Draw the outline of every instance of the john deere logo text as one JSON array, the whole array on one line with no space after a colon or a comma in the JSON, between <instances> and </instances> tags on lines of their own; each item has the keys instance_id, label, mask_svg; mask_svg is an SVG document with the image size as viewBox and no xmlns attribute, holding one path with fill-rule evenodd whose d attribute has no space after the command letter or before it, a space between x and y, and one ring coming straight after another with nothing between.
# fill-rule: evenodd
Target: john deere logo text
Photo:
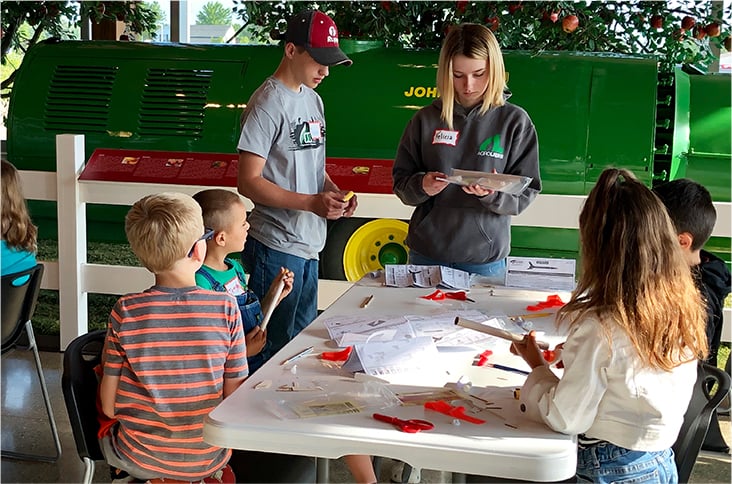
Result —
<instances>
[{"instance_id":1,"label":"john deere logo text","mask_svg":"<svg viewBox=\"0 0 732 484\"><path fill-rule=\"evenodd\" d=\"M487 156L500 159L503 159L504 155L503 156L504 150L501 144L500 136L501 135L497 134L493 136L488 138L482 142L477 153L478 156Z\"/></svg>"},{"instance_id":2,"label":"john deere logo text","mask_svg":"<svg viewBox=\"0 0 732 484\"><path fill-rule=\"evenodd\" d=\"M405 97L415 97L420 98L424 97L437 98L437 88L435 87L414 86L410 86L408 90L403 92Z\"/></svg>"}]
</instances>

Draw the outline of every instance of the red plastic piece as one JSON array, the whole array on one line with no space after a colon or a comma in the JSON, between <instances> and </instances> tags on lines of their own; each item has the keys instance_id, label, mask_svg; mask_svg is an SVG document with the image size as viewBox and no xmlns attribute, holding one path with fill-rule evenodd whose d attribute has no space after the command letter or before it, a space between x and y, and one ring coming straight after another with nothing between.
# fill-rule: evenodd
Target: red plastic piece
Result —
<instances>
[{"instance_id":1,"label":"red plastic piece","mask_svg":"<svg viewBox=\"0 0 732 484\"><path fill-rule=\"evenodd\" d=\"M552 294L547 297L545 301L541 301L535 305L530 305L525 308L529 311L537 311L549 308L560 307L566 304L561 300L560 296L556 294Z\"/></svg>"},{"instance_id":2,"label":"red plastic piece","mask_svg":"<svg viewBox=\"0 0 732 484\"><path fill-rule=\"evenodd\" d=\"M554 350L544 350L543 353L543 357L548 363L552 363L555 359L556 355Z\"/></svg>"},{"instance_id":3,"label":"red plastic piece","mask_svg":"<svg viewBox=\"0 0 732 484\"><path fill-rule=\"evenodd\" d=\"M466 291L446 292L438 289L430 294L424 296L420 296L421 298L429 300L438 301L449 299L464 301L475 302L474 300L468 297Z\"/></svg>"},{"instance_id":4,"label":"red plastic piece","mask_svg":"<svg viewBox=\"0 0 732 484\"><path fill-rule=\"evenodd\" d=\"M471 416L465 414L465 407L461 406L454 406L442 400L437 401L433 401L425 402L424 407L427 409L436 411L461 420L476 424L482 424L487 421Z\"/></svg>"},{"instance_id":5,"label":"red plastic piece","mask_svg":"<svg viewBox=\"0 0 732 484\"><path fill-rule=\"evenodd\" d=\"M326 352L321 353L320 356L321 359L329 361L346 361L350 356L353 350L353 346L349 346L344 349L340 351Z\"/></svg>"},{"instance_id":6,"label":"red plastic piece","mask_svg":"<svg viewBox=\"0 0 732 484\"><path fill-rule=\"evenodd\" d=\"M475 361L474 362L474 366L485 366L488 362L489 358L492 354L492 350L486 350L477 356Z\"/></svg>"},{"instance_id":7,"label":"red plastic piece","mask_svg":"<svg viewBox=\"0 0 732 484\"><path fill-rule=\"evenodd\" d=\"M427 431L433 429L434 425L429 421L414 419L403 420L396 417L375 413L371 416L377 420L392 424L400 430L407 433L416 433L423 430Z\"/></svg>"}]
</instances>

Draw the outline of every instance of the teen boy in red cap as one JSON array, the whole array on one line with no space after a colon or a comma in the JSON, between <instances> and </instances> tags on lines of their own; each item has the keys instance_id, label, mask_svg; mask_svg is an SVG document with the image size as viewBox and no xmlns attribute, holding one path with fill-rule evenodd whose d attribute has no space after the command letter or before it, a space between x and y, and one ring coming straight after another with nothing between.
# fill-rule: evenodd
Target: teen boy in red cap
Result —
<instances>
[{"instance_id":1,"label":"teen boy in red cap","mask_svg":"<svg viewBox=\"0 0 732 484\"><path fill-rule=\"evenodd\" d=\"M274 354L317 317L318 255L325 245L326 221L351 216L357 207L356 196L344 201L347 192L339 189L325 171L325 153L326 127L322 100L314 90L329 74L329 68L336 65L349 65L353 62L339 49L338 28L330 17L318 10L308 10L295 15L289 20L282 59L277 69L252 95L242 116L242 132L238 143L239 157L238 192L253 201L255 206L249 217L251 228L242 256L243 266L250 275L249 286L261 299L281 267L287 267L295 274L291 293L274 311L268 327L269 356ZM368 456L348 456L346 460L357 482L377 482Z\"/></svg>"},{"instance_id":2,"label":"teen boy in red cap","mask_svg":"<svg viewBox=\"0 0 732 484\"><path fill-rule=\"evenodd\" d=\"M289 267L295 275L292 292L275 310L268 327L269 357L277 352L317 316L318 256L325 244L326 220L352 215L357 205L356 197L344 202L345 192L340 190L325 172L325 153L326 127L322 100L314 90L329 74L330 65L351 65L351 60L338 48L338 31L334 22L322 12L310 10L298 14L290 19L285 39L284 54L278 68L252 95L242 116L242 132L238 143L239 157L238 191L253 201L255 206L249 217L251 227L242 257L244 267L250 275L249 286L260 298L266 293L269 283L282 267Z\"/></svg>"}]
</instances>

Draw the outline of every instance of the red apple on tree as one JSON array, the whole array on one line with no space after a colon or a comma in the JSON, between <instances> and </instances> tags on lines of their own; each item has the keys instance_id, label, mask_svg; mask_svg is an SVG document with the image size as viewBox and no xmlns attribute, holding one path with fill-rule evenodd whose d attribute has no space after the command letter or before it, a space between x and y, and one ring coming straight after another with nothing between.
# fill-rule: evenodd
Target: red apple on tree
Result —
<instances>
[{"instance_id":1,"label":"red apple on tree","mask_svg":"<svg viewBox=\"0 0 732 484\"><path fill-rule=\"evenodd\" d=\"M524 7L520 4L522 3L516 3L509 5L508 9L510 14L512 15L516 12L522 9Z\"/></svg>"},{"instance_id":2,"label":"red apple on tree","mask_svg":"<svg viewBox=\"0 0 732 484\"><path fill-rule=\"evenodd\" d=\"M682 20L681 25L682 28L686 30L691 30L694 26L696 22L694 18L694 17L689 16L685 16Z\"/></svg>"},{"instance_id":3,"label":"red apple on tree","mask_svg":"<svg viewBox=\"0 0 732 484\"><path fill-rule=\"evenodd\" d=\"M698 40L703 40L706 36L707 35L704 28L697 24L694 28L693 33L694 38Z\"/></svg>"},{"instance_id":4,"label":"red apple on tree","mask_svg":"<svg viewBox=\"0 0 732 484\"><path fill-rule=\"evenodd\" d=\"M663 16L659 15L653 15L650 22L651 26L656 29L660 29L663 27L663 23L664 19Z\"/></svg>"},{"instance_id":5,"label":"red apple on tree","mask_svg":"<svg viewBox=\"0 0 732 484\"><path fill-rule=\"evenodd\" d=\"M552 12L549 16L549 20L550 18L551 22L556 23L558 20L559 16L559 12Z\"/></svg>"},{"instance_id":6,"label":"red apple on tree","mask_svg":"<svg viewBox=\"0 0 732 484\"><path fill-rule=\"evenodd\" d=\"M721 28L719 24L715 22L710 24L705 27L706 34L710 37L715 37L719 36L721 32Z\"/></svg>"},{"instance_id":7,"label":"red apple on tree","mask_svg":"<svg viewBox=\"0 0 732 484\"><path fill-rule=\"evenodd\" d=\"M575 31L579 25L579 21L577 16L573 15L568 15L563 19L562 23L562 27L563 31L567 33L571 33Z\"/></svg>"},{"instance_id":8,"label":"red apple on tree","mask_svg":"<svg viewBox=\"0 0 732 484\"><path fill-rule=\"evenodd\" d=\"M500 23L499 19L496 15L492 17L486 17L484 20L486 25L490 30L494 32L498 30Z\"/></svg>"}]
</instances>

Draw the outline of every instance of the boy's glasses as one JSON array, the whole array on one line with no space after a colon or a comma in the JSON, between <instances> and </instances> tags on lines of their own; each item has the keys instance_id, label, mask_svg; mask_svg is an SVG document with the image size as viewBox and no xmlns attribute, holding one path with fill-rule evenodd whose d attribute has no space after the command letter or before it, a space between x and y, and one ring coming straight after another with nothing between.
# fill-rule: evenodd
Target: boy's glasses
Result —
<instances>
[{"instance_id":1,"label":"boy's glasses","mask_svg":"<svg viewBox=\"0 0 732 484\"><path fill-rule=\"evenodd\" d=\"M205 228L205 232L204 233L200 238L195 241L188 254L188 257L192 257L193 253L194 250L196 246L200 241L205 240L207 241L212 239L215 233L214 229Z\"/></svg>"}]
</instances>

